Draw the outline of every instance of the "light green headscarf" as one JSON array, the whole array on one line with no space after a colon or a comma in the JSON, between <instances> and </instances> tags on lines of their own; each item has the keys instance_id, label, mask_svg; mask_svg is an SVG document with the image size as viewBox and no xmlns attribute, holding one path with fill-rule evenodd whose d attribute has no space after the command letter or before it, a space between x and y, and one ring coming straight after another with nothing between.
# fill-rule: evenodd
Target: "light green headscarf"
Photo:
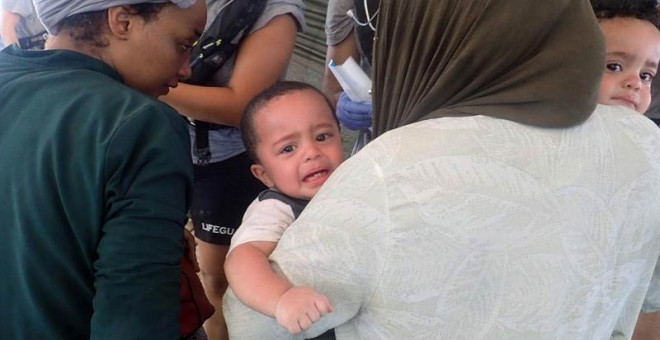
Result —
<instances>
[{"instance_id":1,"label":"light green headscarf","mask_svg":"<svg viewBox=\"0 0 660 340\"><path fill-rule=\"evenodd\" d=\"M374 50L374 131L376 136L394 128L425 119L447 116L484 115L510 120L530 125L555 128L573 126L586 120L596 106L599 82L603 72L605 50L603 38L588 0L382 0Z\"/></svg>"}]
</instances>

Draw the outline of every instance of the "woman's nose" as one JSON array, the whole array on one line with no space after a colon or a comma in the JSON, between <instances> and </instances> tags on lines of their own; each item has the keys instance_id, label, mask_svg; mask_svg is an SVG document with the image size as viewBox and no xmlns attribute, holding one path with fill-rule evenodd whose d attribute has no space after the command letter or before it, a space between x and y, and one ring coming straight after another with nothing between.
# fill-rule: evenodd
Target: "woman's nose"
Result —
<instances>
[{"instance_id":1,"label":"woman's nose","mask_svg":"<svg viewBox=\"0 0 660 340\"><path fill-rule=\"evenodd\" d=\"M192 74L192 70L188 61L186 60L181 66L178 72L178 76L180 80L184 80L190 78Z\"/></svg>"}]
</instances>

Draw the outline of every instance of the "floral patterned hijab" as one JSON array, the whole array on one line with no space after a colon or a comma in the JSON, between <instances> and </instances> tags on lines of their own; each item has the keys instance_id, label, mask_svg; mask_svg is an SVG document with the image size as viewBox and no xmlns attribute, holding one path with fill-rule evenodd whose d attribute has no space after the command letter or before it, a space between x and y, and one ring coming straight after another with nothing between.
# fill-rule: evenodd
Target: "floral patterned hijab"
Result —
<instances>
[{"instance_id":1,"label":"floral patterned hijab","mask_svg":"<svg viewBox=\"0 0 660 340\"><path fill-rule=\"evenodd\" d=\"M555 0L541 1L517 0L382 0L374 49L374 132L376 136L395 128L422 120L447 116L484 115L515 121L523 124L553 128L573 126L586 120L596 106L599 83L603 70L605 51L604 41L588 0Z\"/></svg>"}]
</instances>

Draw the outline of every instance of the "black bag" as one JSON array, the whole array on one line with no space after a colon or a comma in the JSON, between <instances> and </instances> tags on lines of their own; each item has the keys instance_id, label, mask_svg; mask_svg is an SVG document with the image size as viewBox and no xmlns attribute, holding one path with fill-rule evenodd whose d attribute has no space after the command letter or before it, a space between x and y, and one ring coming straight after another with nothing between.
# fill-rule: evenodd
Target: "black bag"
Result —
<instances>
[{"instance_id":1,"label":"black bag","mask_svg":"<svg viewBox=\"0 0 660 340\"><path fill-rule=\"evenodd\" d=\"M192 71L191 77L182 82L195 85L206 85L212 77L236 52L242 40L249 32L266 7L266 0L230 0L214 19L209 27L195 44L192 51L190 64ZM195 137L194 153L198 160L198 165L203 165L208 163L211 157L208 141L208 130L222 128L220 125L194 120L196 139Z\"/></svg>"},{"instance_id":2,"label":"black bag","mask_svg":"<svg viewBox=\"0 0 660 340\"><path fill-rule=\"evenodd\" d=\"M373 42L375 33L371 26L376 26L377 17L379 9L380 0L367 0L366 3L368 8L365 8L365 0L354 0L354 5L356 18L361 24L356 25L356 32L359 43L359 47L364 57L370 66L372 63ZM367 16L367 9L368 9L369 16Z\"/></svg>"}]
</instances>

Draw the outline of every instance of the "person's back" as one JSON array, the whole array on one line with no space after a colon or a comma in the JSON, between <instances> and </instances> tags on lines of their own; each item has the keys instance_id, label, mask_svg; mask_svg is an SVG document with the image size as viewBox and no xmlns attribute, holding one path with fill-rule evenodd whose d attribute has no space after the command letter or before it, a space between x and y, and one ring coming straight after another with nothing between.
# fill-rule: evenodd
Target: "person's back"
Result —
<instances>
[{"instance_id":1,"label":"person's back","mask_svg":"<svg viewBox=\"0 0 660 340\"><path fill-rule=\"evenodd\" d=\"M643 209L660 198L660 131L646 119L614 107L600 106L591 119L579 127L563 130L535 128L489 117L451 118L417 123L384 134L344 163L352 170L330 179L315 199L325 204L309 205L272 254L284 275L297 284L312 284L319 292L333 292L329 296L338 308L318 323L336 327L337 338L466 339L607 339L614 328L630 336L660 250L660 211ZM343 272L346 278L331 282L321 278ZM330 241L352 229L361 230L338 242ZM410 153L411 145L424 145L424 151ZM337 253L343 254L341 262L327 259ZM352 208L362 212L358 215L342 214ZM317 239L327 240L320 251ZM640 130L650 136L639 140ZM335 200L338 191L347 199ZM347 324L336 325L351 316ZM323 271L313 270L322 263ZM246 339L257 335L247 332ZM298 254L307 254L303 262ZM240 313L232 321L242 320Z\"/></svg>"},{"instance_id":2,"label":"person's back","mask_svg":"<svg viewBox=\"0 0 660 340\"><path fill-rule=\"evenodd\" d=\"M163 62L129 75L121 57L108 64L85 53L88 41L77 41L79 50L66 45L76 27L68 17L66 29L53 42L57 49L46 51L23 51L14 46L0 52L0 188L9 200L0 207L0 266L9 274L0 281L0 305L12 307L0 320L3 337L19 339L49 338L53 339L175 337L179 336L179 265L182 255L183 228L192 178L185 126L173 109L158 101L150 94L167 90L168 85L156 80L163 78L177 78L181 67L170 58L181 50L169 44L146 44L152 48L162 48ZM97 4L102 9L86 16L88 24L94 15L129 18L133 25L142 20L144 29L150 29L159 21L171 24L173 30L163 37L171 38L174 33L196 39L193 28L204 24L205 8L202 2L192 9L182 10L172 3L112 7L106 2ZM112 36L103 30L107 45L95 51L100 54L121 50ZM140 7L151 13L151 18L119 12ZM127 33L131 42L146 31L135 31L135 25ZM144 65L149 62L142 58L131 58L133 65ZM43 11L52 13L53 7Z\"/></svg>"},{"instance_id":3,"label":"person's back","mask_svg":"<svg viewBox=\"0 0 660 340\"><path fill-rule=\"evenodd\" d=\"M140 169L120 163L124 149L135 142L135 127L125 126L130 121L147 130L158 129L165 133L180 120L172 111L154 108L157 102L146 102L144 95L126 89L123 85L100 79L97 73L84 70L101 64L90 64L88 58L73 56L69 63L79 63L79 68L57 70L59 64L53 63L49 69L35 68L26 63L22 69L7 63L5 55L0 61L0 75L2 111L0 134L0 152L3 156L0 162L0 189L12 199L0 208L2 230L1 267L16 276L9 280L1 280L3 305L18 306L0 322L10 325L9 329L2 327L4 331L22 329L25 338L43 337L46 330L55 337L85 337L61 325L69 323L77 324L91 318L93 311L91 302L96 292L92 283L96 270L103 270L101 263L96 263L98 242L102 239L104 224L132 200L125 196L132 191L129 176L135 176ZM183 127L179 126L178 135L159 139L167 144L155 145L147 139L140 143L144 150L134 150L134 157L144 157L143 152L170 152L186 162L185 147L172 141L186 137ZM140 238L113 241L126 242L125 246L142 247ZM42 85L45 83L59 84L56 89ZM101 298L96 303L110 303ZM41 327L25 327L22 323ZM85 92L79 88L84 82Z\"/></svg>"},{"instance_id":4,"label":"person's back","mask_svg":"<svg viewBox=\"0 0 660 340\"><path fill-rule=\"evenodd\" d=\"M357 226L377 244L386 244L378 254L356 253L352 271L362 271L365 277L379 277L378 283L367 279L362 284L369 287L370 299L359 313L354 330L365 338L384 333L386 338L433 338L462 339L489 338L570 339L607 338L613 328L631 330L637 313L627 314L628 309L639 311L655 261L658 257L660 212L639 209L660 198L660 135L646 119L623 113L614 108L600 107L586 124L563 131L533 128L511 122L480 117L422 122L401 128L376 140L370 148L377 151L364 157L354 156L355 171L329 181L328 186L353 198L323 215L312 206L307 208L316 221L301 216L297 223L312 225L319 220L330 219L343 206L358 205L365 214L359 219L342 222ZM375 172L383 179L375 185L356 180ZM341 249L323 249L330 252L359 249L361 240L355 240L355 246L343 244ZM328 235L298 231L297 237L317 239ZM425 151L408 155L411 145L424 143ZM278 253L280 266L287 261L287 248ZM411 203L417 208L397 213L397 207ZM645 140L635 140L641 130L655 137ZM368 330L357 327L357 322L371 324ZM392 323L382 323L384 315L392 319ZM382 165L377 169L370 167L374 162ZM384 219L383 211L389 212L389 220ZM342 296L350 302L354 296Z\"/></svg>"}]
</instances>

